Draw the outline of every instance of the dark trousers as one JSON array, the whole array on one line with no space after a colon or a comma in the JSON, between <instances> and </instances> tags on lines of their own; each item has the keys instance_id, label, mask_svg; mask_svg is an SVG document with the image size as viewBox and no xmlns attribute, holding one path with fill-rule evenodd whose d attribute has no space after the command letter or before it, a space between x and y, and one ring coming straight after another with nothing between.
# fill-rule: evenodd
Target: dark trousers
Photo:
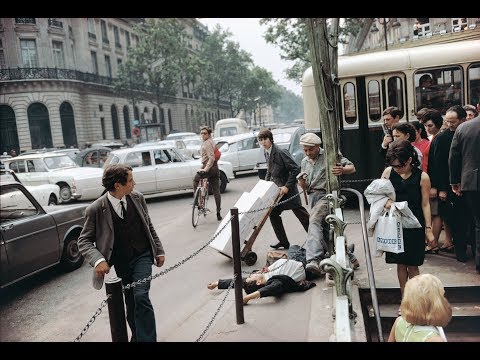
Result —
<instances>
[{"instance_id":1,"label":"dark trousers","mask_svg":"<svg viewBox=\"0 0 480 360\"><path fill-rule=\"evenodd\" d=\"M156 325L154 311L152 304L149 297L150 281L146 281L125 290L125 300L127 311L127 321L132 333L132 340L138 342L156 342L157 338L156 331ZM123 266L120 264L115 266L116 273L122 280L123 286L148 277L152 275L152 261L151 252L148 250L135 257Z\"/></svg>"},{"instance_id":2,"label":"dark trousers","mask_svg":"<svg viewBox=\"0 0 480 360\"><path fill-rule=\"evenodd\" d=\"M220 184L220 176L218 166L213 166L206 174L208 178L214 197L216 205L216 213L220 213L221 209L221 205ZM201 178L200 174L197 173L194 178L193 183L194 197L196 189L197 188Z\"/></svg>"},{"instance_id":3,"label":"dark trousers","mask_svg":"<svg viewBox=\"0 0 480 360\"><path fill-rule=\"evenodd\" d=\"M309 214L307 210L303 206L299 206L291 208L287 208L281 205L273 208L270 214L270 221L275 233L278 240L282 245L290 245L286 234L281 216L281 213L285 210L292 210L306 231L308 232L309 220Z\"/></svg>"},{"instance_id":4,"label":"dark trousers","mask_svg":"<svg viewBox=\"0 0 480 360\"><path fill-rule=\"evenodd\" d=\"M474 241L472 245L472 249L475 253L475 259L476 269L480 272L480 191L464 191L461 196L466 198L465 199L471 214L473 217L474 225L475 229L474 234Z\"/></svg>"},{"instance_id":5,"label":"dark trousers","mask_svg":"<svg viewBox=\"0 0 480 360\"><path fill-rule=\"evenodd\" d=\"M468 225L468 217L464 216L468 209L464 195L460 197L456 195L449 189L447 192L447 197L445 205L448 209L445 213L444 221L450 226L452 232L453 242L455 246L455 255L458 260L466 260L467 240L466 238Z\"/></svg>"}]
</instances>

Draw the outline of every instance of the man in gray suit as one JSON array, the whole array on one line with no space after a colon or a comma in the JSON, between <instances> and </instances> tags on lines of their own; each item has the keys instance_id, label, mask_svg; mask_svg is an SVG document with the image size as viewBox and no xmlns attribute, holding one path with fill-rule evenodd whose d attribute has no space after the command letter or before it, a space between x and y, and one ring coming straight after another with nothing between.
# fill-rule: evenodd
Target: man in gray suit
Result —
<instances>
[{"instance_id":1,"label":"man in gray suit","mask_svg":"<svg viewBox=\"0 0 480 360\"><path fill-rule=\"evenodd\" d=\"M87 207L85 215L86 219L84 227L78 240L79 249L85 258L94 268L94 288L101 289L103 282L103 278L113 265L124 286L136 281L147 278L152 275L152 266L155 260L156 267L160 267L164 264L165 258L163 247L150 220L146 203L142 194L133 190L135 183L130 165L109 165L103 173L102 184L107 192ZM132 333L132 341L143 342L156 342L156 328L154 312L149 296L150 281L138 283L134 287L125 290L125 301L127 309L127 321Z\"/></svg>"},{"instance_id":2,"label":"man in gray suit","mask_svg":"<svg viewBox=\"0 0 480 360\"><path fill-rule=\"evenodd\" d=\"M279 148L274 144L273 135L270 130L265 129L260 131L257 136L260 144L264 149L267 163L267 171L265 180L274 182L280 189L280 193L283 197L281 198L282 204L274 207L270 214L270 221L277 238L279 242L271 247L277 249L281 248L288 249L290 244L286 234L281 215L284 210L292 210L301 223L305 230L308 231L309 221L309 213L302 205L298 190L296 177L299 173L300 169L291 156L288 150Z\"/></svg>"},{"instance_id":3,"label":"man in gray suit","mask_svg":"<svg viewBox=\"0 0 480 360\"><path fill-rule=\"evenodd\" d=\"M472 251L475 251L475 261L477 273L480 273L480 173L480 153L479 149L480 139L480 116L460 124L454 134L451 145L449 158L450 182L453 192L458 196L464 196L470 210L474 219L475 229L475 244L472 245Z\"/></svg>"}]
</instances>

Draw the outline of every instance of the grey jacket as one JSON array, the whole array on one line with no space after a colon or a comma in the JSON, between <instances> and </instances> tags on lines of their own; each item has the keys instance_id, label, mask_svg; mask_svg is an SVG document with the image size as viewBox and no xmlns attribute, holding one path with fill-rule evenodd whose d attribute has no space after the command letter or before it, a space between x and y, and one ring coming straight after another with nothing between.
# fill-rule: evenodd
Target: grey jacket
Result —
<instances>
[{"instance_id":1,"label":"grey jacket","mask_svg":"<svg viewBox=\"0 0 480 360\"><path fill-rule=\"evenodd\" d=\"M480 142L480 116L462 123L456 130L453 137L450 149L449 161L450 177L450 184L460 184L461 191L480 191L480 152L479 148Z\"/></svg>"},{"instance_id":2,"label":"grey jacket","mask_svg":"<svg viewBox=\"0 0 480 360\"><path fill-rule=\"evenodd\" d=\"M114 229L111 210L110 209L107 192L87 207L85 214L86 221L83 229L78 239L78 245L80 251L90 265L94 266L97 260L104 258L108 261L112 255L114 240ZM142 194L134 190L129 196L133 203L141 219L146 231L145 232L148 236L154 257L165 254L163 247L151 222L145 200Z\"/></svg>"}]
</instances>

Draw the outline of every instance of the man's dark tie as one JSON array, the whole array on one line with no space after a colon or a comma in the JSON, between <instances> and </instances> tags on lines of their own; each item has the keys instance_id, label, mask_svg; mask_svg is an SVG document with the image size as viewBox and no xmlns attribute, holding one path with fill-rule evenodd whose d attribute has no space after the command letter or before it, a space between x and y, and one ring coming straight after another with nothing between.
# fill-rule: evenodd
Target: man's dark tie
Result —
<instances>
[{"instance_id":1,"label":"man's dark tie","mask_svg":"<svg viewBox=\"0 0 480 360\"><path fill-rule=\"evenodd\" d=\"M268 154L270 153L266 151L265 154L265 158L268 166L269 160L270 154Z\"/></svg>"},{"instance_id":2,"label":"man's dark tie","mask_svg":"<svg viewBox=\"0 0 480 360\"><path fill-rule=\"evenodd\" d=\"M125 219L126 214L126 210L124 204L123 200L122 202L121 200L120 203L122 208L121 215L122 213L122 218Z\"/></svg>"}]
</instances>

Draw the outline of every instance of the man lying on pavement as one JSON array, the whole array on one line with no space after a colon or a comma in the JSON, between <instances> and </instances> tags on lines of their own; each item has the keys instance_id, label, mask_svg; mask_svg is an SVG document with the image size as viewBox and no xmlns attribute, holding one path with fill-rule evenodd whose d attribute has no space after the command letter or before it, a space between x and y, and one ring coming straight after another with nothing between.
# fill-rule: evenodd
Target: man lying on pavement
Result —
<instances>
[{"instance_id":1,"label":"man lying on pavement","mask_svg":"<svg viewBox=\"0 0 480 360\"><path fill-rule=\"evenodd\" d=\"M271 296L278 296L290 292L305 291L317 285L306 279L306 275L304 265L302 262L291 259L279 259L269 266L264 268L260 271L255 271L246 278L243 278L243 288L247 294L243 298L243 303L246 304L251 300ZM233 279L221 279L216 282L209 283L207 287L212 290L218 287L218 289L228 289Z\"/></svg>"}]
</instances>

